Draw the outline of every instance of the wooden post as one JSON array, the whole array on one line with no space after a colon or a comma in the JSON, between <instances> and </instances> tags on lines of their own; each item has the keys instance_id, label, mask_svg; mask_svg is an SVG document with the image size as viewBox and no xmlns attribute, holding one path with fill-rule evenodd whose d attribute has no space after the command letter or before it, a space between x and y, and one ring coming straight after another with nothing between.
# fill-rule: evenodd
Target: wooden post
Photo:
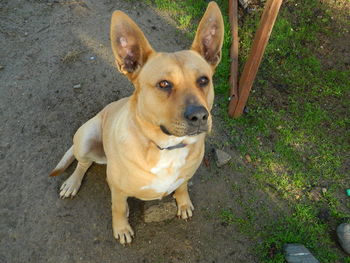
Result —
<instances>
[{"instance_id":1,"label":"wooden post","mask_svg":"<svg viewBox=\"0 0 350 263\"><path fill-rule=\"evenodd\" d=\"M261 19L260 24L255 36L250 54L245 65L239 82L238 91L239 99L232 116L236 118L240 116L243 112L245 106L249 96L250 91L257 73L264 52L277 16L281 5L283 0L267 0Z\"/></svg>"},{"instance_id":2,"label":"wooden post","mask_svg":"<svg viewBox=\"0 0 350 263\"><path fill-rule=\"evenodd\" d=\"M229 96L230 100L228 112L229 112L229 116L232 116L237 105L238 101L238 51L239 47L238 30L238 0L229 0L229 19L231 28L232 44L230 50L231 65L230 70L230 81L229 79L230 87L230 92Z\"/></svg>"}]
</instances>

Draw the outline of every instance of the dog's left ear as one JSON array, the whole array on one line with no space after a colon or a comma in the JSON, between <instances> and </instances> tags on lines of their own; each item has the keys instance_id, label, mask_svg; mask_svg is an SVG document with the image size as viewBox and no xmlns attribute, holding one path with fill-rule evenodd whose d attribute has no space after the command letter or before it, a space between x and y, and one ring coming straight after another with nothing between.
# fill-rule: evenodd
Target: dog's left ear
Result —
<instances>
[{"instance_id":1,"label":"dog's left ear","mask_svg":"<svg viewBox=\"0 0 350 263\"><path fill-rule=\"evenodd\" d=\"M140 69L146 62L149 57L154 51L141 30L131 18L121 11L118 10L113 12L111 22L110 35L112 48L115 58L116 64L120 72L124 74L132 81L138 74Z\"/></svg>"},{"instance_id":2,"label":"dog's left ear","mask_svg":"<svg viewBox=\"0 0 350 263\"><path fill-rule=\"evenodd\" d=\"M199 24L194 41L193 41L191 49L197 52L211 65L213 69L218 65L221 59L221 50L223 42L224 34L224 24L221 12L218 6L215 2L210 2L208 5L205 13Z\"/></svg>"}]
</instances>

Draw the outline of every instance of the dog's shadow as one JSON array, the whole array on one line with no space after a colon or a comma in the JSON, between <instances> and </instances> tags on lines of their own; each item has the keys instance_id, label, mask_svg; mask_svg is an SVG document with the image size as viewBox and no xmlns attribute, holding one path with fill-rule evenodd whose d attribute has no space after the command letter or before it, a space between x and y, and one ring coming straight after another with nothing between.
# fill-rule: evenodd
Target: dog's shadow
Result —
<instances>
[{"instance_id":1,"label":"dog's shadow","mask_svg":"<svg viewBox=\"0 0 350 263\"><path fill-rule=\"evenodd\" d=\"M85 175L77 195L73 198L64 199L64 203L69 206L70 209L74 209L81 213L83 208L89 205L93 211L91 215L95 214L104 215L102 224L103 226L110 225L110 230L112 231L111 225L112 221L111 210L111 194L106 179L106 165L102 165L94 163ZM135 198L128 198L128 202L130 210L130 222L136 224L142 221L145 202ZM75 161L60 177L57 181L56 189L58 193L63 182L74 172L77 162ZM84 221L84 218L80 219Z\"/></svg>"}]
</instances>

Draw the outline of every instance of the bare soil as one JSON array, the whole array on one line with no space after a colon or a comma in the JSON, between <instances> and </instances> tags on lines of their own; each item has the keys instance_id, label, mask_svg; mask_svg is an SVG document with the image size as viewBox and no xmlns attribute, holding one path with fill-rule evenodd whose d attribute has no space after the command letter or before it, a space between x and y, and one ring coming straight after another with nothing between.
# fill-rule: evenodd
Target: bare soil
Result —
<instances>
[{"instance_id":1,"label":"bare soil","mask_svg":"<svg viewBox=\"0 0 350 263\"><path fill-rule=\"evenodd\" d=\"M134 87L115 69L109 39L109 25L112 11L118 9L125 11L139 24L156 50L173 51L189 47L189 42L171 24L148 7L138 2L103 0L72 1L4 0L0 3L0 122L0 160L1 183L0 188L0 262L258 262L253 255L253 243L232 225L226 223L219 217L221 209L229 207L236 213L242 212L241 205L232 194L232 185L236 184L241 188L236 195L257 196L256 206L263 202L278 207L265 193L257 192L247 176L239 173L233 173L230 167L216 168L213 159L209 163L209 167L202 165L194 178L190 193L196 208L193 219L187 222L175 218L159 223L144 223L142 217L144 201L130 199L131 212L130 221L137 235L131 246L123 247L114 240L111 227L110 194L105 178L105 166L95 165L89 170L77 197L71 200L58 199L58 188L73 170L73 166L61 177L49 179L48 174L71 144L72 137L77 128L109 103L131 94ZM216 123L217 128L208 141L208 157L212 146L227 150L235 157L232 162L243 162L235 150L224 146L225 134L220 129L220 123Z\"/></svg>"}]
</instances>

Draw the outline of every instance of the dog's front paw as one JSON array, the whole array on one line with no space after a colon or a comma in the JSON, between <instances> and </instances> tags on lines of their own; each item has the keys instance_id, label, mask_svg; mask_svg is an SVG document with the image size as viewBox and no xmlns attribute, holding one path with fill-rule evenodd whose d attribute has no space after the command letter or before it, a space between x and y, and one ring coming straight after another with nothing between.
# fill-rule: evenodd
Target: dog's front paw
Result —
<instances>
[{"instance_id":1,"label":"dog's front paw","mask_svg":"<svg viewBox=\"0 0 350 263\"><path fill-rule=\"evenodd\" d=\"M113 230L114 236L123 246L126 243L130 244L134 235L134 232L128 222L123 224L118 224L117 226L113 226Z\"/></svg>"},{"instance_id":2,"label":"dog's front paw","mask_svg":"<svg viewBox=\"0 0 350 263\"><path fill-rule=\"evenodd\" d=\"M191 201L189 200L187 203L183 204L178 204L178 208L177 215L178 217L186 220L192 217L193 213L194 207Z\"/></svg>"}]
</instances>

